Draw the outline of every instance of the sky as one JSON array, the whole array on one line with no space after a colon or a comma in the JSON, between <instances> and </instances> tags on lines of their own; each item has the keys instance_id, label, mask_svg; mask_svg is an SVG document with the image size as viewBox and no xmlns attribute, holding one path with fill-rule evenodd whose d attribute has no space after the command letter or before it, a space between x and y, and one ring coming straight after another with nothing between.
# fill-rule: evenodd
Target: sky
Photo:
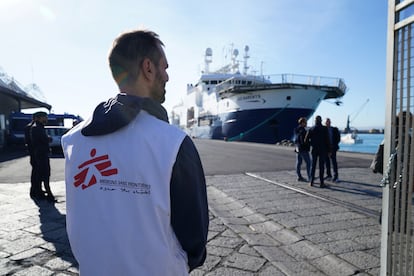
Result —
<instances>
[{"instance_id":1,"label":"sky","mask_svg":"<svg viewBox=\"0 0 414 276\"><path fill-rule=\"evenodd\" d=\"M169 65L167 72L170 79L166 87L167 92L164 106L169 111L185 95L187 84L196 83L204 66L204 54L207 46L213 49L213 62L209 68L218 70L223 64L225 50L233 45L242 53L246 44L250 49L249 64L251 68L266 75L288 73L343 78L349 90L342 99L343 105L337 106L331 101L322 103L314 114L331 119L333 125L344 128L349 115L352 127L360 129L383 128L385 119L385 78L386 66L387 0L236 0L219 1L169 0L0 0L0 68L20 83L24 87L34 82L39 86L47 103L51 105L54 113L72 113L87 118L91 115L96 105L119 93L117 87L111 76L107 60L108 53L114 39L122 32L139 28L146 28L158 33L165 46L165 50Z\"/></svg>"}]
</instances>

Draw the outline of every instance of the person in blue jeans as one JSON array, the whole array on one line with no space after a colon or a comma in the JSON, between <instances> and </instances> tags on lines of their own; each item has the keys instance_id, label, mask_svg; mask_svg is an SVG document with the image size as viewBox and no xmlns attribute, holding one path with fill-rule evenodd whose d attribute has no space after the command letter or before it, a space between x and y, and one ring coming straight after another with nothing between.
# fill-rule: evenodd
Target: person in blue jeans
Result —
<instances>
[{"instance_id":1,"label":"person in blue jeans","mask_svg":"<svg viewBox=\"0 0 414 276\"><path fill-rule=\"evenodd\" d=\"M307 119L303 117L298 119L298 125L295 129L295 151L297 155L296 158L296 166L297 180L306 182L310 179L311 173L311 168L310 153L309 155L310 148L309 143L305 142ZM306 169L308 180L301 176L301 166L304 159L306 165Z\"/></svg>"},{"instance_id":2,"label":"person in blue jeans","mask_svg":"<svg viewBox=\"0 0 414 276\"><path fill-rule=\"evenodd\" d=\"M325 162L329 153L330 149L329 136L327 127L322 125L322 119L319 115L315 117L315 125L309 129L307 133L305 138L305 142L309 142L312 148L311 152L312 158L311 173L311 177L309 185L312 186L314 185L316 166L319 160L319 169L320 187L323 188L327 186L324 183L324 170Z\"/></svg>"},{"instance_id":3,"label":"person in blue jeans","mask_svg":"<svg viewBox=\"0 0 414 276\"><path fill-rule=\"evenodd\" d=\"M339 149L340 137L340 133L337 127L335 127L331 126L331 121L328 117L325 122L325 126L327 127L329 136L330 146L330 153L327 157L326 162L326 169L327 177L324 179L331 180L331 178L333 182L339 182L338 177L338 168L336 154ZM331 167L331 163L332 161L333 173L333 180L332 178Z\"/></svg>"}]
</instances>

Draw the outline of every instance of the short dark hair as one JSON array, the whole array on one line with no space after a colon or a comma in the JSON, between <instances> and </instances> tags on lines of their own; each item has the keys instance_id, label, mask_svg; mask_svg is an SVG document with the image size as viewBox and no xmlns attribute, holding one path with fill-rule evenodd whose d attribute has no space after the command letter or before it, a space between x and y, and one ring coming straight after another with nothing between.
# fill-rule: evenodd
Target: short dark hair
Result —
<instances>
[{"instance_id":1,"label":"short dark hair","mask_svg":"<svg viewBox=\"0 0 414 276\"><path fill-rule=\"evenodd\" d=\"M47 117L47 113L42 111L41 111L34 113L32 116L32 118L36 118Z\"/></svg>"},{"instance_id":2,"label":"short dark hair","mask_svg":"<svg viewBox=\"0 0 414 276\"><path fill-rule=\"evenodd\" d=\"M320 123L321 121L322 123L322 119L321 116L317 115L315 118L315 121Z\"/></svg>"},{"instance_id":3,"label":"short dark hair","mask_svg":"<svg viewBox=\"0 0 414 276\"><path fill-rule=\"evenodd\" d=\"M113 77L119 86L132 83L136 80L140 73L140 68L144 59L149 58L153 63L158 64L162 55L160 47L164 45L156 33L146 30L137 30L124 33L115 39L109 55L109 64Z\"/></svg>"},{"instance_id":4,"label":"short dark hair","mask_svg":"<svg viewBox=\"0 0 414 276\"><path fill-rule=\"evenodd\" d=\"M305 117L301 117L298 119L298 123L301 124L305 122L307 122L307 119Z\"/></svg>"}]
</instances>

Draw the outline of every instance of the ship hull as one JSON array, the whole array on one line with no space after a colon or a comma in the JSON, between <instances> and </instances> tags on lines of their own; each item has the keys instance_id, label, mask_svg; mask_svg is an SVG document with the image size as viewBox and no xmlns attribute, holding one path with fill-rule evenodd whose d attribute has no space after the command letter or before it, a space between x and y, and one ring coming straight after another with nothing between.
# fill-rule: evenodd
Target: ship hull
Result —
<instances>
[{"instance_id":1,"label":"ship hull","mask_svg":"<svg viewBox=\"0 0 414 276\"><path fill-rule=\"evenodd\" d=\"M221 116L223 122L222 129L222 134L225 140L230 141L241 141L272 144L285 140L291 140L293 136L295 126L299 117L310 117L313 113L315 109L293 108L273 108L271 109L255 109L232 112L219 115Z\"/></svg>"},{"instance_id":2,"label":"ship hull","mask_svg":"<svg viewBox=\"0 0 414 276\"><path fill-rule=\"evenodd\" d=\"M309 118L314 112L326 95L326 92L313 87L299 86L294 87L251 91L244 93L238 93L230 94L223 98L219 102L219 115L222 122L222 135L229 141L246 141L250 142L274 144L283 140L291 140L293 134L293 130L298 124L298 119L301 117Z\"/></svg>"},{"instance_id":3,"label":"ship hull","mask_svg":"<svg viewBox=\"0 0 414 276\"><path fill-rule=\"evenodd\" d=\"M242 141L272 144L285 140L292 140L294 128L298 125L298 119L301 117L310 118L323 100L342 97L347 87L339 80L334 80L334 84L327 84L324 78L319 77L305 76L308 81L300 82L283 74L280 82L269 82L265 77L259 79L263 82L254 82L254 76L244 76L236 73L231 77L226 75L225 79L220 73L215 75L203 75L198 85L188 87L187 96L173 111L174 123L187 132L192 137L199 138L222 139L229 141Z\"/></svg>"}]
</instances>

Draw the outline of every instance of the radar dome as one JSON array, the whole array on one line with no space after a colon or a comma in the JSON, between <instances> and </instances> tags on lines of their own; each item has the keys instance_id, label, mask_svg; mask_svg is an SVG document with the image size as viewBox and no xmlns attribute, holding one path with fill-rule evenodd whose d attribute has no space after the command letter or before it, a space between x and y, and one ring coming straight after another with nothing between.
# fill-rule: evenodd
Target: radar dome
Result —
<instances>
[{"instance_id":1,"label":"radar dome","mask_svg":"<svg viewBox=\"0 0 414 276\"><path fill-rule=\"evenodd\" d=\"M208 56L212 56L212 49L211 48L207 48L205 53L207 57Z\"/></svg>"}]
</instances>

